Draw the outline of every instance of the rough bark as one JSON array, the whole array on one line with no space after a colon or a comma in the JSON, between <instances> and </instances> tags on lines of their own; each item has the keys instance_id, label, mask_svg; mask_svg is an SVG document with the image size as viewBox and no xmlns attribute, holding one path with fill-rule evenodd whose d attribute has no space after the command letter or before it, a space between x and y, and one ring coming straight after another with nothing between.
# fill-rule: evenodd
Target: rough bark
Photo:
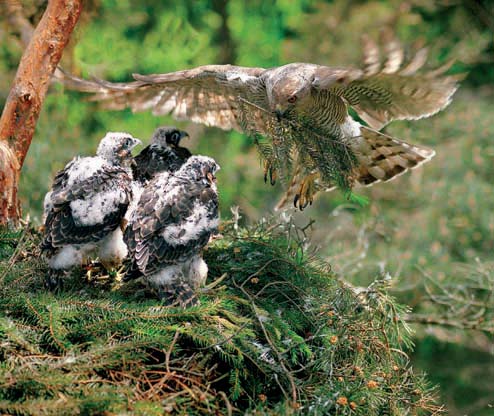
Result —
<instances>
[{"instance_id":1,"label":"rough bark","mask_svg":"<svg viewBox=\"0 0 494 416\"><path fill-rule=\"evenodd\" d=\"M82 0L49 0L47 8L40 22L34 32L21 59L12 87L4 108L0 122L0 225L11 224L17 224L21 214L17 194L19 173L30 145L43 102L53 73L60 59L81 12L82 6Z\"/></svg>"},{"instance_id":2,"label":"rough bark","mask_svg":"<svg viewBox=\"0 0 494 416\"><path fill-rule=\"evenodd\" d=\"M8 220L10 218L15 219L19 218L20 212L20 208L17 196L17 184L19 179L20 167L16 157L5 141L0 141L0 219L0 224L4 225ZM15 223L17 221L11 220ZM3 223L1 221L3 219Z\"/></svg>"}]
</instances>

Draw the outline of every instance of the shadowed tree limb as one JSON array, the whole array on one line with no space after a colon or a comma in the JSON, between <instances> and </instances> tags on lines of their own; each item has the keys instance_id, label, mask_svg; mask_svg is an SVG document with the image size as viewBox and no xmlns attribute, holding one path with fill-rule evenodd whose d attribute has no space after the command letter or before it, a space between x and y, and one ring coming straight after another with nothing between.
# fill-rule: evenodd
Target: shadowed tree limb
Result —
<instances>
[{"instance_id":1,"label":"shadowed tree limb","mask_svg":"<svg viewBox=\"0 0 494 416\"><path fill-rule=\"evenodd\" d=\"M32 140L37 120L53 73L62 55L63 50L68 41L82 10L82 0L49 0L48 5L23 54L0 120L0 187L0 224L9 224L16 225L21 215L17 192L19 173ZM17 4L13 2L9 18L22 19L21 10L14 8ZM27 32L21 35L24 40ZM27 27L21 23L21 27Z\"/></svg>"}]
</instances>

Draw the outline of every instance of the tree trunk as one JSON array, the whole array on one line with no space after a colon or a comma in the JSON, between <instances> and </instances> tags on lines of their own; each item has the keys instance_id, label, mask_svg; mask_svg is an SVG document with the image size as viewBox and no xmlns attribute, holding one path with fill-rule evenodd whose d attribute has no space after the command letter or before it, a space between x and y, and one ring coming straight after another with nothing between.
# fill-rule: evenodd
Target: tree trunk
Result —
<instances>
[{"instance_id":1,"label":"tree trunk","mask_svg":"<svg viewBox=\"0 0 494 416\"><path fill-rule=\"evenodd\" d=\"M21 214L17 193L19 174L32 139L39 114L53 73L62 55L63 50L68 41L82 10L82 0L49 0L47 8L28 45L22 57L0 120L0 225L17 225Z\"/></svg>"}]
</instances>

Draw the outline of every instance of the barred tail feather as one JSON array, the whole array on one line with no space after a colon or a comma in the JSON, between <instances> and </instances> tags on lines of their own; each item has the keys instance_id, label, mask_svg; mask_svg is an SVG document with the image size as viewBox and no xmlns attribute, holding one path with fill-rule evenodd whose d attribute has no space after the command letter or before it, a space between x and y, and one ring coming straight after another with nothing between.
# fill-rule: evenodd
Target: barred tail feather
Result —
<instances>
[{"instance_id":1,"label":"barred tail feather","mask_svg":"<svg viewBox=\"0 0 494 416\"><path fill-rule=\"evenodd\" d=\"M363 140L361 147L355 152L360 165L356 169L353 180L356 185L369 186L375 183L388 181L431 160L435 154L434 150L425 147L412 145L389 136L369 128L361 126L361 136Z\"/></svg>"}]
</instances>

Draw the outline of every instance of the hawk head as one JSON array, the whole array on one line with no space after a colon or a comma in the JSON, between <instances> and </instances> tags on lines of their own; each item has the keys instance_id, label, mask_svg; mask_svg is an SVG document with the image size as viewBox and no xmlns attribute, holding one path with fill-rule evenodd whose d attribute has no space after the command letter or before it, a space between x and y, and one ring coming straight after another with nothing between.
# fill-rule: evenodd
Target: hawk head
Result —
<instances>
[{"instance_id":1,"label":"hawk head","mask_svg":"<svg viewBox=\"0 0 494 416\"><path fill-rule=\"evenodd\" d=\"M285 117L291 112L303 106L305 101L310 98L310 95L313 78L312 74L307 74L302 64L293 63L280 67L278 76L273 77L271 82L266 84L267 92L270 108L276 115L278 119Z\"/></svg>"},{"instance_id":2,"label":"hawk head","mask_svg":"<svg viewBox=\"0 0 494 416\"><path fill-rule=\"evenodd\" d=\"M198 181L202 181L203 183L212 185L216 179L215 173L220 170L220 166L216 162L215 160L209 157L205 156L191 156L187 161L180 169L175 176L181 176Z\"/></svg>"},{"instance_id":3,"label":"hawk head","mask_svg":"<svg viewBox=\"0 0 494 416\"><path fill-rule=\"evenodd\" d=\"M133 159L131 153L132 149L137 145L142 143L139 139L135 138L129 133L117 132L108 132L99 143L96 154L105 159L112 164L117 165L126 165L131 163Z\"/></svg>"},{"instance_id":4,"label":"hawk head","mask_svg":"<svg viewBox=\"0 0 494 416\"><path fill-rule=\"evenodd\" d=\"M156 129L150 142L164 148L169 146L178 147L180 142L184 137L189 137L189 134L187 132L179 130L173 126L163 126Z\"/></svg>"}]
</instances>

